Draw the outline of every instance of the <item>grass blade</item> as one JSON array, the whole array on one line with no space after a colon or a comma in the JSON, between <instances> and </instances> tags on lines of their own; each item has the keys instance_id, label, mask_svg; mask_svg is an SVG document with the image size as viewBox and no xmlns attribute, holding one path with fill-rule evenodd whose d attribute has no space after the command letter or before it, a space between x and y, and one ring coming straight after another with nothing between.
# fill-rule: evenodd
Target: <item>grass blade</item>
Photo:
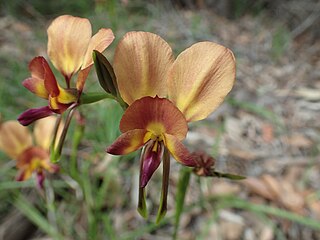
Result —
<instances>
[{"instance_id":1,"label":"grass blade","mask_svg":"<svg viewBox=\"0 0 320 240\"><path fill-rule=\"evenodd\" d=\"M179 174L180 174L178 183L177 188L176 205L174 229L173 239L176 239L180 221L180 218L183 211L184 205L185 196L189 185L189 182L191 173L191 169L184 167L182 167Z\"/></svg>"},{"instance_id":2,"label":"grass blade","mask_svg":"<svg viewBox=\"0 0 320 240\"><path fill-rule=\"evenodd\" d=\"M30 220L35 224L44 232L51 236L52 238L57 239L62 239L62 237L56 230L39 211L39 210L35 208L32 204L30 204L28 200L22 196L19 196L14 203L15 206Z\"/></svg>"}]
</instances>

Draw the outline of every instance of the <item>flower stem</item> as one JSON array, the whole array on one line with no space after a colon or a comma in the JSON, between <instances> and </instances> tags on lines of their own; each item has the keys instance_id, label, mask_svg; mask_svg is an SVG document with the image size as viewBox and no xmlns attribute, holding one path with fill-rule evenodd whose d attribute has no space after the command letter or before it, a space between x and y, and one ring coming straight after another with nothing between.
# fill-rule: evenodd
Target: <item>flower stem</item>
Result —
<instances>
[{"instance_id":1,"label":"flower stem","mask_svg":"<svg viewBox=\"0 0 320 240\"><path fill-rule=\"evenodd\" d=\"M167 211L167 199L169 183L170 163L170 156L169 152L167 148L164 149L163 160L163 171L162 186L162 190L161 195L159 208L157 216L156 223L158 224L165 215Z\"/></svg>"},{"instance_id":2,"label":"flower stem","mask_svg":"<svg viewBox=\"0 0 320 240\"><path fill-rule=\"evenodd\" d=\"M59 141L57 148L52 151L51 156L51 161L54 162L54 163L59 161L61 154L63 146L67 133L69 127L74 113L76 109L77 105L73 105L75 106L72 106L67 115L64 127L61 135Z\"/></svg>"},{"instance_id":3,"label":"flower stem","mask_svg":"<svg viewBox=\"0 0 320 240\"><path fill-rule=\"evenodd\" d=\"M147 218L148 214L147 210L146 201L145 187L142 188L141 185L141 176L143 164L143 161L145 152L145 148L143 148L141 153L140 156L140 168L139 185L139 192L138 201L138 205L137 209L139 213L142 217Z\"/></svg>"}]
</instances>

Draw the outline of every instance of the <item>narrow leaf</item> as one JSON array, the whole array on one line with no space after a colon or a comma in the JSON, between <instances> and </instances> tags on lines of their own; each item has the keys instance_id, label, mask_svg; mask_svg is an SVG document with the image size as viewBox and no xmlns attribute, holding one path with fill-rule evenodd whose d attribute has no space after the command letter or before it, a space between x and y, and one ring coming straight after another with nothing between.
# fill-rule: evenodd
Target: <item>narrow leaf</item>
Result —
<instances>
[{"instance_id":1,"label":"narrow leaf","mask_svg":"<svg viewBox=\"0 0 320 240\"><path fill-rule=\"evenodd\" d=\"M178 183L177 187L176 204L175 221L175 225L173 239L176 239L180 221L180 218L183 211L184 205L185 197L189 184L190 177L191 173L191 169L190 168L182 167L180 170Z\"/></svg>"},{"instance_id":2,"label":"narrow leaf","mask_svg":"<svg viewBox=\"0 0 320 240\"><path fill-rule=\"evenodd\" d=\"M58 232L56 230L47 220L39 211L39 210L29 203L29 201L22 196L19 196L14 203L15 206L29 219L35 224L44 232L48 234L55 239L62 239Z\"/></svg>"},{"instance_id":3,"label":"narrow leaf","mask_svg":"<svg viewBox=\"0 0 320 240\"><path fill-rule=\"evenodd\" d=\"M223 173L215 171L213 172L213 176L225 178L233 180L242 180L246 178L247 177L239 175L227 173Z\"/></svg>"},{"instance_id":4,"label":"narrow leaf","mask_svg":"<svg viewBox=\"0 0 320 240\"><path fill-rule=\"evenodd\" d=\"M117 96L118 91L117 88L116 77L114 73L113 68L109 62L105 57L104 55L99 52L95 50L94 49L93 54L94 64L95 66L99 82L102 88L107 92L115 96Z\"/></svg>"}]
</instances>

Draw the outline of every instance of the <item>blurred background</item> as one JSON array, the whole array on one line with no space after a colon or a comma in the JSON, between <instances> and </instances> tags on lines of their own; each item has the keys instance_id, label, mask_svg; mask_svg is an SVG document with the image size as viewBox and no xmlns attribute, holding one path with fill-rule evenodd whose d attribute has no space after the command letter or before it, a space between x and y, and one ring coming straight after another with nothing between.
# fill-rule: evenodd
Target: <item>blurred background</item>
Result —
<instances>
[{"instance_id":1,"label":"blurred background","mask_svg":"<svg viewBox=\"0 0 320 240\"><path fill-rule=\"evenodd\" d=\"M124 0L86 0L70 1L13 0L0 2L0 121L14 120L21 112L31 107L44 106L46 102L34 96L21 85L22 80L29 77L28 64L33 57L40 55L47 57L46 52L47 37L46 29L54 17L65 14L90 18L94 32L103 27L112 29L117 38L104 53L111 62L116 44L126 32L135 30L150 31L159 35L171 45L176 55L196 42L207 40L222 44L234 52L237 62L237 80L235 86L221 107L207 119L191 125L186 142L190 149L205 151L216 159L216 171L246 175L248 179L241 181L232 181L223 179L191 177L191 185L186 194L186 206L181 219L177 239L218 239L225 240L320 239L320 120L320 2L315 0L300 1L296 0L166 0L162 1ZM103 101L98 103L81 107L80 111L86 122L82 140L77 155L78 176L71 178L68 172L74 136L77 132L77 121L72 122L61 163L62 170L60 175L50 177L50 183L46 187L46 198L42 198L34 187L34 179L27 182L15 182L15 162L0 152L0 239L172 239L176 191L180 166L172 160L167 216L160 225L155 225L154 220L159 202L161 182L161 171L157 172L148 185L148 206L151 211L149 220L141 219L136 210L139 164L136 155L117 158L105 154L104 150L119 134L118 125L122 110L113 101ZM102 91L93 70L84 91Z\"/></svg>"}]
</instances>

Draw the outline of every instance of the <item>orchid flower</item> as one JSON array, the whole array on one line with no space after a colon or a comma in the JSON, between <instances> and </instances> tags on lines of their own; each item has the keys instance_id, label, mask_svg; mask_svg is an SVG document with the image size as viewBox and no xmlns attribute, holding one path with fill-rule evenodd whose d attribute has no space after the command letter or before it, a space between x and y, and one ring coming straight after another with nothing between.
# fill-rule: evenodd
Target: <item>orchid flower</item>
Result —
<instances>
[{"instance_id":1,"label":"orchid flower","mask_svg":"<svg viewBox=\"0 0 320 240\"><path fill-rule=\"evenodd\" d=\"M116 48L113 66L120 94L123 99L129 106L126 110L120 122L120 129L122 133L111 146L107 147L107 152L116 155L121 155L130 153L144 146L141 157L140 188L144 188L159 165L165 153L169 153L180 163L187 166L196 166L194 159L182 142L186 137L188 130L188 123L204 119L218 107L233 87L235 79L235 61L233 53L227 48L212 42L199 42L186 49L175 60L170 46L162 38L155 34L144 32L129 32L122 39ZM167 175L169 166L166 160L164 169Z\"/></svg>"},{"instance_id":2,"label":"orchid flower","mask_svg":"<svg viewBox=\"0 0 320 240\"><path fill-rule=\"evenodd\" d=\"M60 86L48 63L44 57L40 56L32 59L29 65L29 69L31 73L31 77L23 81L23 85L31 92L40 97L48 100L48 106L38 108L30 109L24 112L19 116L18 121L23 125L28 125L38 119L46 117L55 113L61 114L71 106L79 104L79 99L84 87L85 82L93 64L92 54L93 50L103 51L112 43L114 36L110 29L100 29L93 37L90 21L85 18L74 17L69 15L63 15L55 19L47 29L48 37L48 46L47 51L49 58L54 66L63 76L66 82L66 89ZM71 79L77 73L76 87L71 87Z\"/></svg>"},{"instance_id":3,"label":"orchid flower","mask_svg":"<svg viewBox=\"0 0 320 240\"><path fill-rule=\"evenodd\" d=\"M56 117L52 116L37 121L34 127L33 135L35 144L33 144L33 139L29 129L21 125L16 121L11 120L0 124L0 149L11 158L17 161L16 165L19 170L19 172L16 178L17 181L23 181L28 179L35 173L37 180L37 185L41 188L43 187L43 183L45 176L45 171L53 173L57 172L59 170L59 166L50 162L50 157L49 150L53 136L56 121ZM58 134L62 133L59 129Z\"/></svg>"}]
</instances>

